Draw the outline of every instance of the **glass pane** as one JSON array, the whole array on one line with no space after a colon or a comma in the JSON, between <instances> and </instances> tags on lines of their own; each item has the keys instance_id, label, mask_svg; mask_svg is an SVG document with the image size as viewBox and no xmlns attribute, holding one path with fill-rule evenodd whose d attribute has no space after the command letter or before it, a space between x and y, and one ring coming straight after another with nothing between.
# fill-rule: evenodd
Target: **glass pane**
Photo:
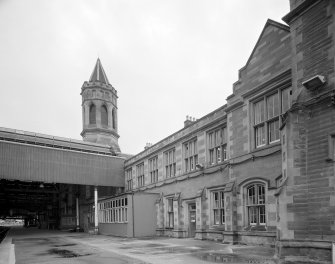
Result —
<instances>
[{"instance_id":1,"label":"glass pane","mask_svg":"<svg viewBox=\"0 0 335 264\"><path fill-rule=\"evenodd\" d=\"M257 224L257 208L255 207L249 207L248 209L249 223L250 225L254 225Z\"/></svg>"},{"instance_id":2,"label":"glass pane","mask_svg":"<svg viewBox=\"0 0 335 264\"><path fill-rule=\"evenodd\" d=\"M219 225L220 223L220 214L218 209L214 209L214 223L215 225Z\"/></svg>"},{"instance_id":3,"label":"glass pane","mask_svg":"<svg viewBox=\"0 0 335 264\"><path fill-rule=\"evenodd\" d=\"M279 97L277 92L274 96L274 116L278 116L280 114L279 103Z\"/></svg>"},{"instance_id":4,"label":"glass pane","mask_svg":"<svg viewBox=\"0 0 335 264\"><path fill-rule=\"evenodd\" d=\"M259 209L259 223L261 224L265 224L266 222L265 206L260 206Z\"/></svg>"},{"instance_id":5,"label":"glass pane","mask_svg":"<svg viewBox=\"0 0 335 264\"><path fill-rule=\"evenodd\" d=\"M269 120L270 118L274 117L274 110L273 112L274 106L274 96L269 96L267 99L267 115Z\"/></svg>"},{"instance_id":6,"label":"glass pane","mask_svg":"<svg viewBox=\"0 0 335 264\"><path fill-rule=\"evenodd\" d=\"M256 103L255 102L254 109L254 124L258 124L264 121L264 101L260 101Z\"/></svg>"},{"instance_id":7,"label":"glass pane","mask_svg":"<svg viewBox=\"0 0 335 264\"><path fill-rule=\"evenodd\" d=\"M255 188L255 186L252 186L248 188L247 191L248 201L247 199L247 204L250 205L256 204Z\"/></svg>"},{"instance_id":8,"label":"glass pane","mask_svg":"<svg viewBox=\"0 0 335 264\"><path fill-rule=\"evenodd\" d=\"M262 125L255 128L255 141L256 147L265 145L265 129L264 125Z\"/></svg>"},{"instance_id":9,"label":"glass pane","mask_svg":"<svg viewBox=\"0 0 335 264\"><path fill-rule=\"evenodd\" d=\"M169 227L173 227L174 219L173 220L174 216L172 212L170 213L169 214L168 218L169 216L168 220L169 218L169 224L168 222Z\"/></svg>"},{"instance_id":10,"label":"glass pane","mask_svg":"<svg viewBox=\"0 0 335 264\"><path fill-rule=\"evenodd\" d=\"M190 157L190 170L193 170L194 168L194 162L193 157Z\"/></svg>"},{"instance_id":11,"label":"glass pane","mask_svg":"<svg viewBox=\"0 0 335 264\"><path fill-rule=\"evenodd\" d=\"M213 203L214 208L219 208L219 193L218 192L214 192L213 195L214 205Z\"/></svg>"},{"instance_id":12,"label":"glass pane","mask_svg":"<svg viewBox=\"0 0 335 264\"><path fill-rule=\"evenodd\" d=\"M227 160L227 156L226 145L223 145L222 148L222 158L223 160Z\"/></svg>"},{"instance_id":13,"label":"glass pane","mask_svg":"<svg viewBox=\"0 0 335 264\"><path fill-rule=\"evenodd\" d=\"M210 164L214 164L214 149L211 149L209 152L209 160Z\"/></svg>"},{"instance_id":14,"label":"glass pane","mask_svg":"<svg viewBox=\"0 0 335 264\"><path fill-rule=\"evenodd\" d=\"M258 188L258 204L265 204L265 187L261 185L259 185Z\"/></svg>"},{"instance_id":15,"label":"glass pane","mask_svg":"<svg viewBox=\"0 0 335 264\"><path fill-rule=\"evenodd\" d=\"M270 143L275 141L279 140L279 120L276 120L269 123L269 141Z\"/></svg>"},{"instance_id":16,"label":"glass pane","mask_svg":"<svg viewBox=\"0 0 335 264\"><path fill-rule=\"evenodd\" d=\"M197 151L197 140L195 140L194 143L194 154L195 154L199 153Z\"/></svg>"},{"instance_id":17,"label":"glass pane","mask_svg":"<svg viewBox=\"0 0 335 264\"><path fill-rule=\"evenodd\" d=\"M225 216L224 209L221 209L221 224L224 224L225 222Z\"/></svg>"},{"instance_id":18,"label":"glass pane","mask_svg":"<svg viewBox=\"0 0 335 264\"><path fill-rule=\"evenodd\" d=\"M224 193L222 192L220 192L220 208L224 208Z\"/></svg>"},{"instance_id":19,"label":"glass pane","mask_svg":"<svg viewBox=\"0 0 335 264\"><path fill-rule=\"evenodd\" d=\"M219 163L221 162L221 147L217 147L216 150L216 162Z\"/></svg>"}]
</instances>

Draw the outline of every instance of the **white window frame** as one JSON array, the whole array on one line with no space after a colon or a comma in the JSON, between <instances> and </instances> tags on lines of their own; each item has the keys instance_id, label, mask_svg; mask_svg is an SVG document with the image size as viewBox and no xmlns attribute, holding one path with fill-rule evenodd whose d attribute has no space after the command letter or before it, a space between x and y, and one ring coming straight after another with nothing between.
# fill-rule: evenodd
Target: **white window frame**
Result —
<instances>
[{"instance_id":1,"label":"white window frame","mask_svg":"<svg viewBox=\"0 0 335 264\"><path fill-rule=\"evenodd\" d=\"M174 198L172 197L167 197L166 200L166 220L167 218L166 224L167 228L174 228Z\"/></svg>"},{"instance_id":2,"label":"white window frame","mask_svg":"<svg viewBox=\"0 0 335 264\"><path fill-rule=\"evenodd\" d=\"M120 198L115 198L107 201L99 202L98 206L99 210L98 219L99 223L127 223L128 221L128 198L126 197L118 197Z\"/></svg>"},{"instance_id":3,"label":"white window frame","mask_svg":"<svg viewBox=\"0 0 335 264\"><path fill-rule=\"evenodd\" d=\"M144 166L144 162L141 163L137 165L136 166L136 170L137 184L138 189L139 187L143 187L145 184Z\"/></svg>"},{"instance_id":4,"label":"white window frame","mask_svg":"<svg viewBox=\"0 0 335 264\"><path fill-rule=\"evenodd\" d=\"M151 183L155 183L158 182L158 156L154 156L156 157L151 158L148 160L149 166L149 171Z\"/></svg>"},{"instance_id":5,"label":"white window frame","mask_svg":"<svg viewBox=\"0 0 335 264\"><path fill-rule=\"evenodd\" d=\"M126 180L126 186L127 190L132 190L133 188L133 183L132 168L128 168L125 172Z\"/></svg>"},{"instance_id":6,"label":"white window frame","mask_svg":"<svg viewBox=\"0 0 335 264\"><path fill-rule=\"evenodd\" d=\"M225 216L226 212L225 207L225 198L224 189L218 189L216 190L212 190L210 191L211 197L211 225L214 227L220 227L225 225ZM219 222L217 223L216 221L216 217L217 213L219 216Z\"/></svg>"},{"instance_id":7,"label":"white window frame","mask_svg":"<svg viewBox=\"0 0 335 264\"><path fill-rule=\"evenodd\" d=\"M183 160L184 168L184 172L190 172L195 170L198 163L198 153L197 138L194 138L184 143L183 144L183 154L184 162Z\"/></svg>"},{"instance_id":8,"label":"white window frame","mask_svg":"<svg viewBox=\"0 0 335 264\"><path fill-rule=\"evenodd\" d=\"M280 133L279 128L281 124L280 116L286 112L289 108L291 103L290 100L291 87L286 87L284 88L275 90L275 92L269 93L257 98L252 105L252 110L253 136L254 148L258 148L276 143L280 141ZM275 104L277 107L277 111L274 110L276 109Z\"/></svg>"},{"instance_id":9,"label":"white window frame","mask_svg":"<svg viewBox=\"0 0 335 264\"><path fill-rule=\"evenodd\" d=\"M176 176L176 163L175 148L173 148L163 153L165 170L165 177L168 178Z\"/></svg>"},{"instance_id":10,"label":"white window frame","mask_svg":"<svg viewBox=\"0 0 335 264\"><path fill-rule=\"evenodd\" d=\"M251 182L244 187L245 199L244 204L245 202L245 214L248 227L249 226L267 226L267 212L266 203L267 199L266 196L267 190L267 186L265 183L257 181L258 182Z\"/></svg>"},{"instance_id":11,"label":"white window frame","mask_svg":"<svg viewBox=\"0 0 335 264\"><path fill-rule=\"evenodd\" d=\"M207 138L208 160L208 164L210 165L214 165L219 164L227 160L227 128L225 125L224 127L220 127L207 132Z\"/></svg>"}]
</instances>

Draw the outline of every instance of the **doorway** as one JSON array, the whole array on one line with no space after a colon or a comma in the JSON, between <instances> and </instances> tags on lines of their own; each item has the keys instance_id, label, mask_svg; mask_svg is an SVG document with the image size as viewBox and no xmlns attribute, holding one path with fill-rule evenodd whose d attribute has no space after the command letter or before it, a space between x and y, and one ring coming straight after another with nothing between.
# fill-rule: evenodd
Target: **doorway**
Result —
<instances>
[{"instance_id":1,"label":"doorway","mask_svg":"<svg viewBox=\"0 0 335 264\"><path fill-rule=\"evenodd\" d=\"M196 223L196 204L194 203L190 204L189 204L188 208L189 214L189 237L195 237Z\"/></svg>"}]
</instances>

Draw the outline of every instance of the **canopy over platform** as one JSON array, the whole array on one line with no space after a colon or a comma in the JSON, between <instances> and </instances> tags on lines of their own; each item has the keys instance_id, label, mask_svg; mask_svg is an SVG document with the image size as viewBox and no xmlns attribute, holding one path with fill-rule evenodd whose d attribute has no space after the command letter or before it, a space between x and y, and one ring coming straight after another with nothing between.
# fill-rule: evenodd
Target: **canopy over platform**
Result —
<instances>
[{"instance_id":1,"label":"canopy over platform","mask_svg":"<svg viewBox=\"0 0 335 264\"><path fill-rule=\"evenodd\" d=\"M109 146L76 140L63 138L17 130L4 128L0 128L0 179L43 182L50 183L62 183L86 185L107 186L124 187L124 158L113 156Z\"/></svg>"}]
</instances>

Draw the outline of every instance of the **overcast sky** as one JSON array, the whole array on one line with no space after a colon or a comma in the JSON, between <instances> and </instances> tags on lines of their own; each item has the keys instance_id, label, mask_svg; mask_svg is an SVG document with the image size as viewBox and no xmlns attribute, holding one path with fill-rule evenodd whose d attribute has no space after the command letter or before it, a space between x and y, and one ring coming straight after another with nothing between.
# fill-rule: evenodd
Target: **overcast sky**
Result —
<instances>
[{"instance_id":1,"label":"overcast sky","mask_svg":"<svg viewBox=\"0 0 335 264\"><path fill-rule=\"evenodd\" d=\"M155 143L182 128L186 115L199 118L225 104L227 98L232 92L232 85L237 79L239 69L244 66L268 18L281 22L281 18L289 12L289 0L283 0L130 0L28 0L0 0L0 83L1 87L0 126L70 138L81 139L82 124L80 91L83 82L88 80L99 55L109 81L118 91L119 144L122 152L135 154L141 151L147 142Z\"/></svg>"}]
</instances>

